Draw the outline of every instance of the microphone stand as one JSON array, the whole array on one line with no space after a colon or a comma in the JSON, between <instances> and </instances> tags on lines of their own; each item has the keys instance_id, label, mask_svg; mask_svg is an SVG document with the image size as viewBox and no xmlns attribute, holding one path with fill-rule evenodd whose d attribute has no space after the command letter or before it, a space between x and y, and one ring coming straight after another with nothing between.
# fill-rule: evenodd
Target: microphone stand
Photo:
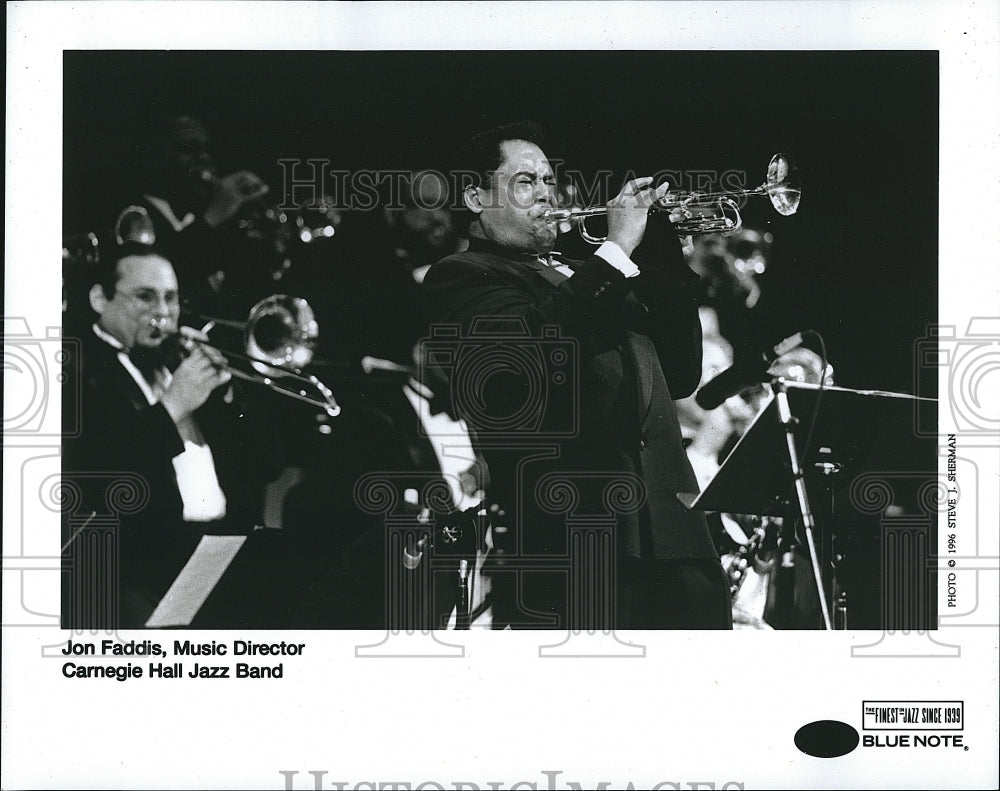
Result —
<instances>
[{"instance_id":1,"label":"microphone stand","mask_svg":"<svg viewBox=\"0 0 1000 791\"><path fill-rule=\"evenodd\" d=\"M470 584L475 568L477 554L476 549L489 523L482 504L448 515L443 525L436 530L426 534L417 541L413 551L403 546L402 561L404 567L412 571L420 565L425 550L437 551L438 558L458 561L454 572L457 585L455 630L469 630L471 621Z\"/></svg>"},{"instance_id":2,"label":"microphone stand","mask_svg":"<svg viewBox=\"0 0 1000 791\"><path fill-rule=\"evenodd\" d=\"M823 583L813 531L815 521L811 508L804 478L804 473L799 461L796 449L793 428L796 421L791 413L784 379L779 378L772 383L779 419L784 429L791 470L807 543L813 574L825 629L831 630L832 626Z\"/></svg>"},{"instance_id":3,"label":"microphone stand","mask_svg":"<svg viewBox=\"0 0 1000 791\"><path fill-rule=\"evenodd\" d=\"M470 626L469 573L469 561L465 557L459 560L458 577L458 600L456 604L456 630L468 630Z\"/></svg>"}]
</instances>

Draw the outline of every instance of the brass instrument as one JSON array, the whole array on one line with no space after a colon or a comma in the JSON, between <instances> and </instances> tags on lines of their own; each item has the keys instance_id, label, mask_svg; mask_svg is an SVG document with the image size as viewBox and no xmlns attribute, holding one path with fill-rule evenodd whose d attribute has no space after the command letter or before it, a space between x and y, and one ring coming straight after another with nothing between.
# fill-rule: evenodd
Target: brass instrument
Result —
<instances>
[{"instance_id":1,"label":"brass instrument","mask_svg":"<svg viewBox=\"0 0 1000 791\"><path fill-rule=\"evenodd\" d=\"M128 242L133 242L146 245L155 245L156 237L153 223L146 208L142 206L128 205L118 216L113 231L115 243L120 246Z\"/></svg>"},{"instance_id":2,"label":"brass instrument","mask_svg":"<svg viewBox=\"0 0 1000 791\"><path fill-rule=\"evenodd\" d=\"M301 373L301 369L312 361L318 334L318 327L313 311L305 299L278 294L260 301L251 309L248 319L244 322L199 315L206 323L206 332L213 326L225 326L244 331L245 354L224 350L191 338L190 343L211 347L227 359L226 369L233 377L255 384L262 385L279 394L319 407L330 417L336 417L341 411L330 389L314 375ZM249 364L253 371L245 371L232 365L232 360L241 360Z\"/></svg>"},{"instance_id":3,"label":"brass instrument","mask_svg":"<svg viewBox=\"0 0 1000 791\"><path fill-rule=\"evenodd\" d=\"M755 188L713 192L669 192L650 206L650 211L680 212L685 218L672 224L680 236L733 232L742 226L742 216L735 199L756 196L767 196L778 213L784 216L793 215L797 211L801 196L796 169L787 156L778 152L770 159L765 182ZM593 245L603 243L607 238L591 235L586 228L586 218L607 214L608 206L594 206L585 208L552 209L542 214L543 218L555 221L580 220L579 229L581 236Z\"/></svg>"},{"instance_id":4,"label":"brass instrument","mask_svg":"<svg viewBox=\"0 0 1000 791\"><path fill-rule=\"evenodd\" d=\"M234 218L236 228L248 238L267 241L287 247L294 238L303 244L309 244L317 240L333 237L341 224L343 217L332 198L325 194L309 203L286 205L282 196L272 197L267 184L252 182L242 190L248 196ZM196 177L215 188L222 181L210 171L201 171Z\"/></svg>"}]
</instances>

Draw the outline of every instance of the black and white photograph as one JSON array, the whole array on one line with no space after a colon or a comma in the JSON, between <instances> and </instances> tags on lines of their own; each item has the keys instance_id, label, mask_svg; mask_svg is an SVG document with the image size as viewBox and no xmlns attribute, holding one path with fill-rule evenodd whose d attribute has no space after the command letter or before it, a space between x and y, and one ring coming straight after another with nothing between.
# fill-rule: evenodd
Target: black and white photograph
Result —
<instances>
[{"instance_id":1,"label":"black and white photograph","mask_svg":"<svg viewBox=\"0 0 1000 791\"><path fill-rule=\"evenodd\" d=\"M909 348L937 318L936 209L938 62L936 53L683 52L415 53L85 51L64 54L64 335L68 342L63 408L81 430L63 441L63 480L81 499L66 511L66 626L202 625L206 627L424 629L472 626L591 629L832 628L932 628L938 581L926 563L937 532L920 497L937 477L936 437L912 423L936 424L936 381L915 376ZM244 543L195 613L155 612L203 537L244 535ZM712 493L725 508L681 501L708 483L753 424ZM907 472L880 508L871 471ZM887 546L882 516L924 525ZM638 78L652 104L631 118ZM109 491L132 494L121 512L108 508ZM108 581L107 595L93 601L96 576ZM564 73L584 92L556 89ZM785 428L779 411L796 408ZM775 395L779 377L792 392Z\"/></svg>"},{"instance_id":2,"label":"black and white photograph","mask_svg":"<svg viewBox=\"0 0 1000 791\"><path fill-rule=\"evenodd\" d=\"M998 15L982 8L930 2L867 16L859 4L709 3L394 3L14 4L8 23L8 161L5 325L4 734L4 787L363 788L986 788L997 783L997 476L1000 316L996 267Z\"/></svg>"}]
</instances>

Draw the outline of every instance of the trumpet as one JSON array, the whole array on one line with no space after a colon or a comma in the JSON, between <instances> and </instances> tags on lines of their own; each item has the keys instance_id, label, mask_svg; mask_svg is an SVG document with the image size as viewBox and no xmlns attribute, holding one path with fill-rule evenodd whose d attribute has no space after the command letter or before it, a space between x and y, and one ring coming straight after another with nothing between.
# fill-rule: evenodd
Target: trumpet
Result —
<instances>
[{"instance_id":1,"label":"trumpet","mask_svg":"<svg viewBox=\"0 0 1000 791\"><path fill-rule=\"evenodd\" d=\"M259 301L251 310L246 322L199 315L200 319L206 322L203 333L215 326L224 326L244 331L245 353L229 351L189 337L180 342L189 350L195 345L208 346L226 359L225 370L233 377L250 383L264 386L278 394L319 407L330 417L336 417L341 410L331 390L315 375L302 373L302 369L312 361L318 336L318 327L313 311L305 299L278 294ZM162 319L153 319L152 325L169 332ZM251 370L245 371L233 364L234 359L247 363Z\"/></svg>"},{"instance_id":2,"label":"trumpet","mask_svg":"<svg viewBox=\"0 0 1000 791\"><path fill-rule=\"evenodd\" d=\"M223 178L238 178L237 186L243 197L243 203L234 218L236 228L250 239L263 240L282 245L288 245L293 238L304 244L334 236L342 223L343 215L335 206L334 200L325 194L309 203L285 206L283 196L272 197L269 186L252 174L244 171ZM214 188L218 188L223 180L207 169L195 174L198 179Z\"/></svg>"},{"instance_id":3,"label":"trumpet","mask_svg":"<svg viewBox=\"0 0 1000 791\"><path fill-rule=\"evenodd\" d=\"M650 206L650 211L680 213L684 219L672 223L679 236L734 232L742 226L743 221L736 199L758 196L767 196L778 213L789 217L797 212L801 197L796 168L785 154L777 153L769 161L765 182L754 188L712 192L669 192ZM579 230L582 237L591 244L602 244L607 238L591 235L586 228L586 219L593 216L606 215L609 210L605 205L583 208L550 209L541 216L545 219L554 221L579 220Z\"/></svg>"}]
</instances>

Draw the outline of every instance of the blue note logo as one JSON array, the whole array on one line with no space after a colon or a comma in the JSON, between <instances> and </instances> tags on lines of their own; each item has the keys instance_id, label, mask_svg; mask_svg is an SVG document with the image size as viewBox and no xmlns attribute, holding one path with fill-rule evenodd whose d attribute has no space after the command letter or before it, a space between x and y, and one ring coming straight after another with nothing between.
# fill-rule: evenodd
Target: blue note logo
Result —
<instances>
[{"instance_id":1,"label":"blue note logo","mask_svg":"<svg viewBox=\"0 0 1000 791\"><path fill-rule=\"evenodd\" d=\"M823 758L835 758L848 754L857 748L860 740L859 732L849 724L833 720L822 720L809 723L799 728L794 737L794 743L801 752L814 757Z\"/></svg>"}]
</instances>

